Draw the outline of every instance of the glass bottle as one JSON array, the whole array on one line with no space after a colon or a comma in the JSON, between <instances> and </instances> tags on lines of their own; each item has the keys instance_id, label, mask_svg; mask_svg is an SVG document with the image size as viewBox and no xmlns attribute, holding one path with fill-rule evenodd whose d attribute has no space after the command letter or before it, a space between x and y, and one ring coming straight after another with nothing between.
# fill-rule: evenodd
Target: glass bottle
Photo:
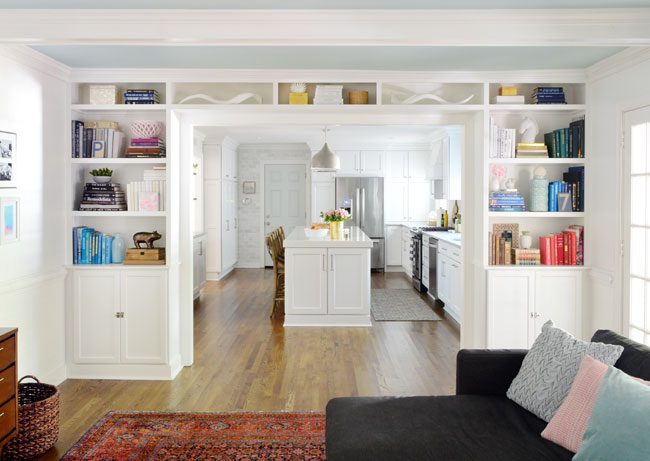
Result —
<instances>
[{"instance_id":1,"label":"glass bottle","mask_svg":"<svg viewBox=\"0 0 650 461\"><path fill-rule=\"evenodd\" d=\"M123 263L125 256L125 244L121 237L120 237L119 233L116 233L112 245L112 263L119 264Z\"/></svg>"}]
</instances>

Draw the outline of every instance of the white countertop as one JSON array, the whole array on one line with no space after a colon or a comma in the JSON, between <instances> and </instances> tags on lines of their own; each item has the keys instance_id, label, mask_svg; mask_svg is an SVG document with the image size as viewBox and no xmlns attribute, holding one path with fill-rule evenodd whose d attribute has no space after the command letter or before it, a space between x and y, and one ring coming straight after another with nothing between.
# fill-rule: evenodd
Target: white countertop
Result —
<instances>
[{"instance_id":1,"label":"white countertop","mask_svg":"<svg viewBox=\"0 0 650 461\"><path fill-rule=\"evenodd\" d=\"M428 222L424 221L420 222L405 222L393 221L391 222L385 222L386 227L387 226L401 226L409 228L416 227L426 226L429 225Z\"/></svg>"},{"instance_id":2,"label":"white countertop","mask_svg":"<svg viewBox=\"0 0 650 461\"><path fill-rule=\"evenodd\" d=\"M348 240L331 240L328 233L325 238L311 238L306 235L305 227L296 227L286 238L283 243L285 248L372 248L373 244L372 240L358 227L350 227L350 236Z\"/></svg>"},{"instance_id":3,"label":"white countertop","mask_svg":"<svg viewBox=\"0 0 650 461\"><path fill-rule=\"evenodd\" d=\"M427 235L436 239L456 246L460 248L461 246L461 234L453 232L436 231L438 232L423 232L423 235Z\"/></svg>"}]
</instances>

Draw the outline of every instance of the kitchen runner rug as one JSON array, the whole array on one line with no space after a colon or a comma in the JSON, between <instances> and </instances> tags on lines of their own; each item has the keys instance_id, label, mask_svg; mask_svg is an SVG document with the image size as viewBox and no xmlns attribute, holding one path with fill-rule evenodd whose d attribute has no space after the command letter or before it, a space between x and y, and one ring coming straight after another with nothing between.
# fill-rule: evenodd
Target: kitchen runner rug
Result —
<instances>
[{"instance_id":1,"label":"kitchen runner rug","mask_svg":"<svg viewBox=\"0 0 650 461\"><path fill-rule=\"evenodd\" d=\"M116 460L203 459L226 460L257 459L325 460L325 415L321 413L207 413L109 412L86 433L65 455L62 460Z\"/></svg>"},{"instance_id":2,"label":"kitchen runner rug","mask_svg":"<svg viewBox=\"0 0 650 461\"><path fill-rule=\"evenodd\" d=\"M379 321L434 321L441 320L441 317L433 311L431 307L422 299L414 289L371 289L371 309L374 320Z\"/></svg>"}]
</instances>

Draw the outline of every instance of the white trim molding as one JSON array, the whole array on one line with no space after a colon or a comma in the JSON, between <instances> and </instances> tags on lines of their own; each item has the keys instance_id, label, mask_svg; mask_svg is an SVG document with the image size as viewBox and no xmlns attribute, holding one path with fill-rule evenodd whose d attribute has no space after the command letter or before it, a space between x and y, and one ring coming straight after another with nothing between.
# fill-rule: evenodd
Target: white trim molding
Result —
<instances>
[{"instance_id":1,"label":"white trim molding","mask_svg":"<svg viewBox=\"0 0 650 461\"><path fill-rule=\"evenodd\" d=\"M62 63L51 58L27 46L17 45L0 45L0 56L13 60L21 64L46 74L50 76L66 82L70 81L71 75L71 68Z\"/></svg>"},{"instance_id":2,"label":"white trim molding","mask_svg":"<svg viewBox=\"0 0 650 461\"><path fill-rule=\"evenodd\" d=\"M633 47L624 50L592 65L586 69L586 74L588 83L592 83L627 69L643 62L650 60L650 47Z\"/></svg>"},{"instance_id":3,"label":"white trim molding","mask_svg":"<svg viewBox=\"0 0 650 461\"><path fill-rule=\"evenodd\" d=\"M650 45L650 8L625 9L607 8L603 9L420 10L109 10L55 9L51 10L23 9L3 10L0 43L32 45L52 44L171 45L194 45L249 46L254 45L305 46L344 45L367 46L605 46L637 46Z\"/></svg>"},{"instance_id":4,"label":"white trim molding","mask_svg":"<svg viewBox=\"0 0 650 461\"><path fill-rule=\"evenodd\" d=\"M66 271L60 268L59 270L45 271L17 278L0 283L0 296L9 293L30 288L36 285L41 285L53 280L61 280L66 276Z\"/></svg>"}]
</instances>

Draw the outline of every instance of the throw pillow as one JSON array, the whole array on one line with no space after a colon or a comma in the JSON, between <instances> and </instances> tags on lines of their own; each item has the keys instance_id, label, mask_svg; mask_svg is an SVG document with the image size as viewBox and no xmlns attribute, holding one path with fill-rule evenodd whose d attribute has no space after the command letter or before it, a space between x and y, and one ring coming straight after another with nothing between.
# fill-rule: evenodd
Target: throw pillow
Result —
<instances>
[{"instance_id":1,"label":"throw pillow","mask_svg":"<svg viewBox=\"0 0 650 461\"><path fill-rule=\"evenodd\" d=\"M594 403L597 397L599 387L609 368L608 366L586 355L583 360L568 395L557 411L548 425L542 433L542 437L551 441L575 453L579 450L581 442L587 428ZM641 380L637 378L632 378L649 386L650 382Z\"/></svg>"},{"instance_id":2,"label":"throw pillow","mask_svg":"<svg viewBox=\"0 0 650 461\"><path fill-rule=\"evenodd\" d=\"M617 369L610 367L602 381L592 410L590 419L578 452L572 460L576 461L617 460L650 460L650 401L650 387L639 382Z\"/></svg>"},{"instance_id":3,"label":"throw pillow","mask_svg":"<svg viewBox=\"0 0 650 461\"><path fill-rule=\"evenodd\" d=\"M575 338L567 332L557 327L550 320L543 325L541 332L523 361L519 372L511 384L507 392L507 397L545 421L549 422L568 394L583 359L588 355L608 365L613 365L620 356L623 350L622 346L597 343L587 343Z\"/></svg>"}]
</instances>

